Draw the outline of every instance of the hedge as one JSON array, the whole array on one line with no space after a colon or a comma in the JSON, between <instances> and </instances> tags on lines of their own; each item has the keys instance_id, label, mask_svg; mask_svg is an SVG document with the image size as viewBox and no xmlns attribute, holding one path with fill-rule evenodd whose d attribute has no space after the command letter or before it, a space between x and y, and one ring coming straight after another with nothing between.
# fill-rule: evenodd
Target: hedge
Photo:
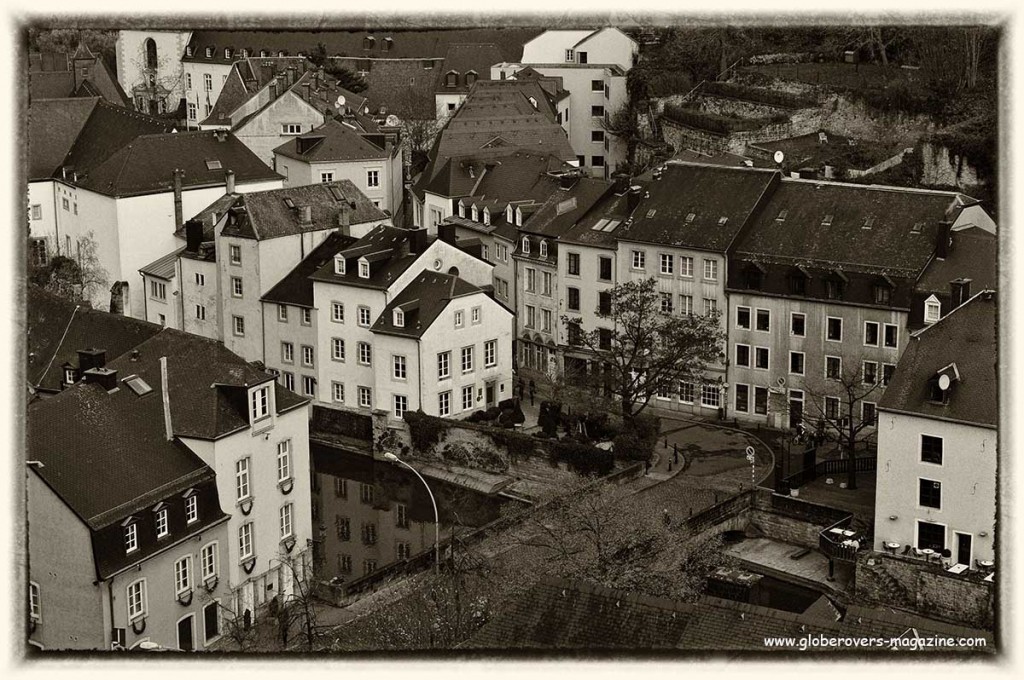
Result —
<instances>
[{"instance_id":1,"label":"hedge","mask_svg":"<svg viewBox=\"0 0 1024 680\"><path fill-rule=\"evenodd\" d=\"M403 418L409 426L411 440L415 449L421 452L428 452L442 440L450 426L443 419L430 416L420 411L406 411Z\"/></svg>"},{"instance_id":2,"label":"hedge","mask_svg":"<svg viewBox=\"0 0 1024 680\"><path fill-rule=\"evenodd\" d=\"M784 92L778 92L768 89L752 87L730 83L708 82L703 87L704 93L786 108L807 108L815 106L817 102L813 98Z\"/></svg>"},{"instance_id":3,"label":"hedge","mask_svg":"<svg viewBox=\"0 0 1024 680\"><path fill-rule=\"evenodd\" d=\"M726 135L736 132L757 130L772 124L784 123L788 121L788 116L781 114L765 118L753 118L727 117L673 104L666 104L663 115L666 118L677 123L721 135Z\"/></svg>"},{"instance_id":4,"label":"hedge","mask_svg":"<svg viewBox=\"0 0 1024 680\"><path fill-rule=\"evenodd\" d=\"M595 475L602 476L611 472L614 467L614 454L610 451L577 442L558 442L551 445L551 455L558 462L564 462L573 471L582 475Z\"/></svg>"}]
</instances>

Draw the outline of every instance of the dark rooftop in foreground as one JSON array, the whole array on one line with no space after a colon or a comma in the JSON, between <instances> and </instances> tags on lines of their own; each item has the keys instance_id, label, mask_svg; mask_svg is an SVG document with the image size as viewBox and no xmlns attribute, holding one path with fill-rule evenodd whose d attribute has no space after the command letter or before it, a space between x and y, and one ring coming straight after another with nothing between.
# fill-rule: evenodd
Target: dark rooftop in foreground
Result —
<instances>
[{"instance_id":1,"label":"dark rooftop in foreground","mask_svg":"<svg viewBox=\"0 0 1024 680\"><path fill-rule=\"evenodd\" d=\"M313 282L309 277L325 264L332 260L337 252L355 243L357 239L333 232L276 285L262 297L262 301L312 308L314 300L313 291Z\"/></svg>"},{"instance_id":2,"label":"dark rooftop in foreground","mask_svg":"<svg viewBox=\"0 0 1024 680\"><path fill-rule=\"evenodd\" d=\"M375 332L411 337L420 337L431 325L452 299L482 291L481 289L454 275L425 271L419 275L403 289L401 293L390 302L371 329ZM404 325L400 327L394 324L394 312L398 308L404 313Z\"/></svg>"}]
</instances>

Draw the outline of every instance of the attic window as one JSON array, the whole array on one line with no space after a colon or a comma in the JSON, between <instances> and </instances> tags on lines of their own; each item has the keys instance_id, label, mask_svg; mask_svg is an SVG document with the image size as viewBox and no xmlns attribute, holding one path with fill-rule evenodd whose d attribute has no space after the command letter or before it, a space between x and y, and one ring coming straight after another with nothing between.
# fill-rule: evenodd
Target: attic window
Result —
<instances>
[{"instance_id":1,"label":"attic window","mask_svg":"<svg viewBox=\"0 0 1024 680\"><path fill-rule=\"evenodd\" d=\"M186 47L186 56L191 58L194 54L194 49L191 45Z\"/></svg>"},{"instance_id":2,"label":"attic window","mask_svg":"<svg viewBox=\"0 0 1024 680\"><path fill-rule=\"evenodd\" d=\"M213 56L213 51L214 51L213 47L207 47L205 50L205 54L206 58L212 58Z\"/></svg>"},{"instance_id":3,"label":"attic window","mask_svg":"<svg viewBox=\"0 0 1024 680\"><path fill-rule=\"evenodd\" d=\"M729 218L727 216L723 216L719 218L718 224L719 226L723 226L727 223Z\"/></svg>"},{"instance_id":4,"label":"attic window","mask_svg":"<svg viewBox=\"0 0 1024 680\"><path fill-rule=\"evenodd\" d=\"M484 208L483 213L483 225L490 225L491 221L490 211L488 208Z\"/></svg>"},{"instance_id":5,"label":"attic window","mask_svg":"<svg viewBox=\"0 0 1024 680\"><path fill-rule=\"evenodd\" d=\"M363 50L372 50L375 43L375 39L371 36L366 36L363 41Z\"/></svg>"},{"instance_id":6,"label":"attic window","mask_svg":"<svg viewBox=\"0 0 1024 680\"><path fill-rule=\"evenodd\" d=\"M561 201L556 207L556 215L562 215L577 208L576 196L569 199Z\"/></svg>"},{"instance_id":7,"label":"attic window","mask_svg":"<svg viewBox=\"0 0 1024 680\"><path fill-rule=\"evenodd\" d=\"M826 214L823 219L821 225L826 227L831 225L833 221L834 216L831 214Z\"/></svg>"},{"instance_id":8,"label":"attic window","mask_svg":"<svg viewBox=\"0 0 1024 680\"><path fill-rule=\"evenodd\" d=\"M296 208L295 207L294 201L290 198L284 198L283 200L287 208L292 209Z\"/></svg>"},{"instance_id":9,"label":"attic window","mask_svg":"<svg viewBox=\"0 0 1024 680\"><path fill-rule=\"evenodd\" d=\"M686 224L687 223L691 223L694 221L695 217L695 213L688 213L685 219Z\"/></svg>"},{"instance_id":10,"label":"attic window","mask_svg":"<svg viewBox=\"0 0 1024 680\"><path fill-rule=\"evenodd\" d=\"M479 213L478 208L474 205L471 209L471 217L472 221L477 222L479 221Z\"/></svg>"},{"instance_id":11,"label":"attic window","mask_svg":"<svg viewBox=\"0 0 1024 680\"><path fill-rule=\"evenodd\" d=\"M874 216L867 216L861 229L871 229L873 225L875 220Z\"/></svg>"},{"instance_id":12,"label":"attic window","mask_svg":"<svg viewBox=\"0 0 1024 680\"><path fill-rule=\"evenodd\" d=\"M404 326L404 312L400 309L395 309L393 316L393 325L400 328Z\"/></svg>"},{"instance_id":13,"label":"attic window","mask_svg":"<svg viewBox=\"0 0 1024 680\"><path fill-rule=\"evenodd\" d=\"M250 55L250 51L248 48L244 48L241 50L241 54L242 58L248 58Z\"/></svg>"},{"instance_id":14,"label":"attic window","mask_svg":"<svg viewBox=\"0 0 1024 680\"><path fill-rule=\"evenodd\" d=\"M515 222L516 226L522 226L522 213L521 209L517 208L516 210L515 217Z\"/></svg>"},{"instance_id":15,"label":"attic window","mask_svg":"<svg viewBox=\"0 0 1024 680\"><path fill-rule=\"evenodd\" d=\"M522 239L522 252L526 254L530 254L530 242L528 237L524 236Z\"/></svg>"},{"instance_id":16,"label":"attic window","mask_svg":"<svg viewBox=\"0 0 1024 680\"><path fill-rule=\"evenodd\" d=\"M346 273L346 261L344 257L340 255L336 255L334 261L334 270L336 274L343 275Z\"/></svg>"},{"instance_id":17,"label":"attic window","mask_svg":"<svg viewBox=\"0 0 1024 680\"><path fill-rule=\"evenodd\" d=\"M938 321L941 317L941 303L935 295L931 295L924 303L924 322L927 324L932 324Z\"/></svg>"},{"instance_id":18,"label":"attic window","mask_svg":"<svg viewBox=\"0 0 1024 680\"><path fill-rule=\"evenodd\" d=\"M138 396L142 396L152 391L152 388L141 378L136 375L133 375L126 378L122 381Z\"/></svg>"},{"instance_id":19,"label":"attic window","mask_svg":"<svg viewBox=\"0 0 1024 680\"><path fill-rule=\"evenodd\" d=\"M918 222L913 225L911 229L911 233L917 234L921 234L924 226L924 222Z\"/></svg>"},{"instance_id":20,"label":"attic window","mask_svg":"<svg viewBox=\"0 0 1024 680\"><path fill-rule=\"evenodd\" d=\"M542 240L540 243L540 257L547 257L548 253L548 246L546 241Z\"/></svg>"},{"instance_id":21,"label":"attic window","mask_svg":"<svg viewBox=\"0 0 1024 680\"><path fill-rule=\"evenodd\" d=\"M428 59L424 60L422 60L422 67L427 70L431 70L433 67L433 61Z\"/></svg>"},{"instance_id":22,"label":"attic window","mask_svg":"<svg viewBox=\"0 0 1024 680\"><path fill-rule=\"evenodd\" d=\"M231 48L225 48L224 51L224 58L226 59L230 59L232 55L232 51Z\"/></svg>"},{"instance_id":23,"label":"attic window","mask_svg":"<svg viewBox=\"0 0 1024 680\"><path fill-rule=\"evenodd\" d=\"M383 40L382 45L382 51L386 52L390 51L393 44L393 39L390 37L388 37Z\"/></svg>"},{"instance_id":24,"label":"attic window","mask_svg":"<svg viewBox=\"0 0 1024 680\"><path fill-rule=\"evenodd\" d=\"M647 220L654 217L656 213L656 209L652 209L647 212L646 216Z\"/></svg>"},{"instance_id":25,"label":"attic window","mask_svg":"<svg viewBox=\"0 0 1024 680\"><path fill-rule=\"evenodd\" d=\"M474 71L470 71L466 73L465 80L467 86L471 86L474 82L475 83L478 77L477 73Z\"/></svg>"},{"instance_id":26,"label":"attic window","mask_svg":"<svg viewBox=\"0 0 1024 680\"><path fill-rule=\"evenodd\" d=\"M776 219L776 221L783 222L786 218L788 214L788 210L781 210Z\"/></svg>"},{"instance_id":27,"label":"attic window","mask_svg":"<svg viewBox=\"0 0 1024 680\"><path fill-rule=\"evenodd\" d=\"M369 262L362 258L359 262L359 277L367 280L370 276L370 267Z\"/></svg>"},{"instance_id":28,"label":"attic window","mask_svg":"<svg viewBox=\"0 0 1024 680\"><path fill-rule=\"evenodd\" d=\"M449 88L457 87L458 83L458 73L455 71L451 71L446 74L445 79L445 86Z\"/></svg>"},{"instance_id":29,"label":"attic window","mask_svg":"<svg viewBox=\"0 0 1024 680\"><path fill-rule=\"evenodd\" d=\"M265 58L269 56L269 54L268 50L262 49L264 50L260 50L260 57Z\"/></svg>"},{"instance_id":30,"label":"attic window","mask_svg":"<svg viewBox=\"0 0 1024 680\"><path fill-rule=\"evenodd\" d=\"M220 160L206 160L205 162L208 170L217 170L222 169L222 164Z\"/></svg>"},{"instance_id":31,"label":"attic window","mask_svg":"<svg viewBox=\"0 0 1024 680\"><path fill-rule=\"evenodd\" d=\"M514 212L511 204L506 208L505 217L506 221L510 224L514 222Z\"/></svg>"}]
</instances>

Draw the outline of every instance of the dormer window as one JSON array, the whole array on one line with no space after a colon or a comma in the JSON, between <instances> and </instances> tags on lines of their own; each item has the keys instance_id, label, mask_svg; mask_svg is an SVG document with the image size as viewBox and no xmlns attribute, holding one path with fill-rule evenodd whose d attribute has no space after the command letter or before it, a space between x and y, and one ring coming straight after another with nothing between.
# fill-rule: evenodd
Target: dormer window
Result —
<instances>
[{"instance_id":1,"label":"dormer window","mask_svg":"<svg viewBox=\"0 0 1024 680\"><path fill-rule=\"evenodd\" d=\"M523 214L521 209L517 208L515 214L515 226L522 226L522 220Z\"/></svg>"},{"instance_id":2,"label":"dormer window","mask_svg":"<svg viewBox=\"0 0 1024 680\"><path fill-rule=\"evenodd\" d=\"M540 243L540 256L546 258L548 254L548 249L546 241L542 240Z\"/></svg>"},{"instance_id":3,"label":"dormer window","mask_svg":"<svg viewBox=\"0 0 1024 680\"><path fill-rule=\"evenodd\" d=\"M261 420L269 416L270 406L270 386L263 386L251 390L249 399L250 415L250 426Z\"/></svg>"},{"instance_id":4,"label":"dormer window","mask_svg":"<svg viewBox=\"0 0 1024 680\"><path fill-rule=\"evenodd\" d=\"M160 539L169 535L168 516L168 510L162 503L155 508L154 507L155 517L156 538Z\"/></svg>"},{"instance_id":5,"label":"dormer window","mask_svg":"<svg viewBox=\"0 0 1024 680\"><path fill-rule=\"evenodd\" d=\"M479 221L479 213L478 208L474 205L471 209L471 217L472 221L476 222Z\"/></svg>"},{"instance_id":6,"label":"dormer window","mask_svg":"<svg viewBox=\"0 0 1024 680\"><path fill-rule=\"evenodd\" d=\"M194 55L194 48L190 45L186 47L186 56L189 57L193 57Z\"/></svg>"},{"instance_id":7,"label":"dormer window","mask_svg":"<svg viewBox=\"0 0 1024 680\"><path fill-rule=\"evenodd\" d=\"M880 283L873 286L873 297L875 304L887 305L891 304L891 299L892 289L887 283Z\"/></svg>"},{"instance_id":8,"label":"dormer window","mask_svg":"<svg viewBox=\"0 0 1024 680\"><path fill-rule=\"evenodd\" d=\"M264 49L260 50L260 56L261 58L265 58L269 56L269 54L268 50Z\"/></svg>"},{"instance_id":9,"label":"dormer window","mask_svg":"<svg viewBox=\"0 0 1024 680\"><path fill-rule=\"evenodd\" d=\"M514 213L513 209L511 205L506 207L505 218L507 223L512 224L514 220Z\"/></svg>"},{"instance_id":10,"label":"dormer window","mask_svg":"<svg viewBox=\"0 0 1024 680\"><path fill-rule=\"evenodd\" d=\"M388 37L383 40L382 45L382 51L386 52L390 51L393 45L393 39L390 37Z\"/></svg>"},{"instance_id":11,"label":"dormer window","mask_svg":"<svg viewBox=\"0 0 1024 680\"><path fill-rule=\"evenodd\" d=\"M241 50L241 54L242 58L248 58L250 55L250 51L248 48L244 48Z\"/></svg>"},{"instance_id":12,"label":"dormer window","mask_svg":"<svg viewBox=\"0 0 1024 680\"><path fill-rule=\"evenodd\" d=\"M206 59L207 58L212 58L213 56L214 48L212 47L206 47L205 52Z\"/></svg>"},{"instance_id":13,"label":"dormer window","mask_svg":"<svg viewBox=\"0 0 1024 680\"><path fill-rule=\"evenodd\" d=\"M137 521L134 517L130 517L124 524L125 547L126 554L130 554L138 549L138 526Z\"/></svg>"},{"instance_id":14,"label":"dormer window","mask_svg":"<svg viewBox=\"0 0 1024 680\"><path fill-rule=\"evenodd\" d=\"M928 324L932 324L938 321L941 317L941 303L935 295L931 295L924 303L924 323Z\"/></svg>"},{"instance_id":15,"label":"dormer window","mask_svg":"<svg viewBox=\"0 0 1024 680\"><path fill-rule=\"evenodd\" d=\"M231 48L225 48L224 51L224 58L226 59L230 59L232 55L232 51Z\"/></svg>"},{"instance_id":16,"label":"dormer window","mask_svg":"<svg viewBox=\"0 0 1024 680\"><path fill-rule=\"evenodd\" d=\"M336 274L341 275L346 275L346 261L344 257L339 255L334 258L334 270Z\"/></svg>"},{"instance_id":17,"label":"dormer window","mask_svg":"<svg viewBox=\"0 0 1024 680\"><path fill-rule=\"evenodd\" d=\"M755 264L751 264L744 269L743 276L745 288L752 290L760 290L762 286L763 273Z\"/></svg>"},{"instance_id":18,"label":"dormer window","mask_svg":"<svg viewBox=\"0 0 1024 680\"><path fill-rule=\"evenodd\" d=\"M862 229L870 230L873 226L875 220L874 216L869 216L865 218L865 220Z\"/></svg>"},{"instance_id":19,"label":"dormer window","mask_svg":"<svg viewBox=\"0 0 1024 680\"><path fill-rule=\"evenodd\" d=\"M371 36L366 36L363 41L363 49L368 51L372 50L375 44L375 39Z\"/></svg>"},{"instance_id":20,"label":"dormer window","mask_svg":"<svg viewBox=\"0 0 1024 680\"><path fill-rule=\"evenodd\" d=\"M477 73L474 71L470 71L466 73L465 79L465 83L467 87L473 85L476 81L478 77Z\"/></svg>"},{"instance_id":21,"label":"dormer window","mask_svg":"<svg viewBox=\"0 0 1024 680\"><path fill-rule=\"evenodd\" d=\"M490 210L484 207L482 216L483 218L483 225L490 225Z\"/></svg>"},{"instance_id":22,"label":"dormer window","mask_svg":"<svg viewBox=\"0 0 1024 680\"><path fill-rule=\"evenodd\" d=\"M460 201L458 209L459 209L459 216L463 218L466 218L466 204Z\"/></svg>"},{"instance_id":23,"label":"dormer window","mask_svg":"<svg viewBox=\"0 0 1024 680\"><path fill-rule=\"evenodd\" d=\"M370 267L369 262L364 259L360 259L359 264L359 270L358 274L360 278L366 279L370 278Z\"/></svg>"},{"instance_id":24,"label":"dormer window","mask_svg":"<svg viewBox=\"0 0 1024 680\"><path fill-rule=\"evenodd\" d=\"M524 236L522 239L522 243L521 248L524 254L530 254L530 242L528 237Z\"/></svg>"},{"instance_id":25,"label":"dormer window","mask_svg":"<svg viewBox=\"0 0 1024 680\"><path fill-rule=\"evenodd\" d=\"M76 378L76 373L75 369L71 367L64 368L64 380L65 384L70 385L74 383Z\"/></svg>"},{"instance_id":26,"label":"dormer window","mask_svg":"<svg viewBox=\"0 0 1024 680\"><path fill-rule=\"evenodd\" d=\"M790 273L788 279L789 289L792 294L799 295L805 295L807 286L807 277L803 271L796 270Z\"/></svg>"},{"instance_id":27,"label":"dormer window","mask_svg":"<svg viewBox=\"0 0 1024 680\"><path fill-rule=\"evenodd\" d=\"M454 71L449 71L445 76L445 86L448 88L454 88L458 86L458 72Z\"/></svg>"},{"instance_id":28,"label":"dormer window","mask_svg":"<svg viewBox=\"0 0 1024 680\"><path fill-rule=\"evenodd\" d=\"M398 328L404 327L404 312L399 309L395 309L393 316L393 325Z\"/></svg>"},{"instance_id":29,"label":"dormer window","mask_svg":"<svg viewBox=\"0 0 1024 680\"><path fill-rule=\"evenodd\" d=\"M693 222L695 218L695 213L690 212L692 213L688 213L684 221L688 224Z\"/></svg>"}]
</instances>

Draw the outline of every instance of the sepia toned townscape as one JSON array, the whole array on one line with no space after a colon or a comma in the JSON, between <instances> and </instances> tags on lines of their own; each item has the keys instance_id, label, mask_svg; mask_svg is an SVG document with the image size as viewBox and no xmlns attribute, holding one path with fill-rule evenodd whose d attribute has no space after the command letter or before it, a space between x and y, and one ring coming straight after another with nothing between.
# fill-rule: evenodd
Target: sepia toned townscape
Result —
<instances>
[{"instance_id":1,"label":"sepia toned townscape","mask_svg":"<svg viewBox=\"0 0 1024 680\"><path fill-rule=\"evenodd\" d=\"M23 25L21 107L24 333L23 444L20 448L23 577L15 617L27 660L98 651L109 657L251 654L590 654L701 653L945 655L991 659L1004 651L996 605L1005 550L999 516L999 136L1003 34L996 24L698 25L685 17L594 21L354 21L339 15L326 23L126 19L121 25L73 19Z\"/></svg>"}]
</instances>

